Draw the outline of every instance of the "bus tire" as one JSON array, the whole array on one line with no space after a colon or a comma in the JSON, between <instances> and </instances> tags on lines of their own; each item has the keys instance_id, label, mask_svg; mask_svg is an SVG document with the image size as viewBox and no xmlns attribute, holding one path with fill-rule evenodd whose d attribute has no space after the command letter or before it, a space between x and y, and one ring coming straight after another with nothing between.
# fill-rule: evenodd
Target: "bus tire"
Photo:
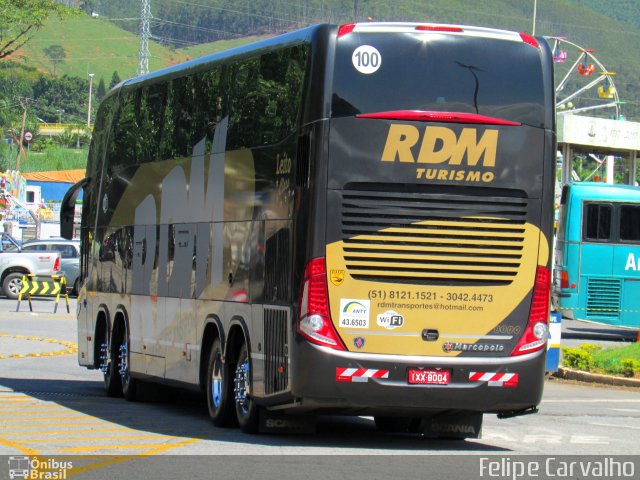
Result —
<instances>
[{"instance_id":1,"label":"bus tire","mask_svg":"<svg viewBox=\"0 0 640 480\"><path fill-rule=\"evenodd\" d=\"M240 429L245 433L253 434L258 432L259 409L255 402L251 397L251 362L246 343L243 343L239 350L235 364L234 384L235 404L236 415Z\"/></svg>"},{"instance_id":2,"label":"bus tire","mask_svg":"<svg viewBox=\"0 0 640 480\"><path fill-rule=\"evenodd\" d=\"M105 322L103 337L101 337L102 345L101 343L100 353L108 358L109 362L106 368L106 371L103 371L103 377L106 394L110 397L118 397L122 396L121 378L117 370L117 357L114 353L114 349L109 349L109 327Z\"/></svg>"},{"instance_id":3,"label":"bus tire","mask_svg":"<svg viewBox=\"0 0 640 480\"><path fill-rule=\"evenodd\" d=\"M216 338L213 343L211 349L208 359L208 365L206 381L206 394L209 416L213 424L218 427L227 427L234 425L236 418L233 410L234 400L228 365L223 360L223 354L220 339Z\"/></svg>"},{"instance_id":4,"label":"bus tire","mask_svg":"<svg viewBox=\"0 0 640 480\"><path fill-rule=\"evenodd\" d=\"M118 373L120 376L120 381L122 394L126 400L131 401L137 400L137 380L130 375L130 348L128 331L128 327L125 322L122 337L118 343L117 357Z\"/></svg>"}]
</instances>

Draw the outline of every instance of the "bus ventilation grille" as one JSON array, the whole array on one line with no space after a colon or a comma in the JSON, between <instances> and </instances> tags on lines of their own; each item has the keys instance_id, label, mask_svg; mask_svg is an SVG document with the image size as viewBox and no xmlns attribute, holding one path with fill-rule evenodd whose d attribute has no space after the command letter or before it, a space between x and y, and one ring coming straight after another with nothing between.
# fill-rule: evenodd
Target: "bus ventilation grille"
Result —
<instances>
[{"instance_id":1,"label":"bus ventilation grille","mask_svg":"<svg viewBox=\"0 0 640 480\"><path fill-rule=\"evenodd\" d=\"M356 279L381 282L461 286L491 286L511 284L517 275L525 248L525 226L528 208L527 198L518 197L503 197L440 193L372 192L350 190L344 193L342 207L343 256L349 274Z\"/></svg>"},{"instance_id":2,"label":"bus ventilation grille","mask_svg":"<svg viewBox=\"0 0 640 480\"><path fill-rule=\"evenodd\" d=\"M268 307L264 307L264 333L265 355L265 394L269 395L287 390L288 386L288 360L287 321L287 310Z\"/></svg>"},{"instance_id":3,"label":"bus ventilation grille","mask_svg":"<svg viewBox=\"0 0 640 480\"><path fill-rule=\"evenodd\" d=\"M620 303L622 288L620 279L598 278L589 278L587 285L587 319L618 319L620 316Z\"/></svg>"}]
</instances>

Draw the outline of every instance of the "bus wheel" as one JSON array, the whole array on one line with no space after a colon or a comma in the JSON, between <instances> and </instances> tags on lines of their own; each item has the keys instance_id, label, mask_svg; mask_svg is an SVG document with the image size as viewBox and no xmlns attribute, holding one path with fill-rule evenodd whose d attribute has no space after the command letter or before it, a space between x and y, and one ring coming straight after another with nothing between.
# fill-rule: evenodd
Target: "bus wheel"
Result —
<instances>
[{"instance_id":1,"label":"bus wheel","mask_svg":"<svg viewBox=\"0 0 640 480\"><path fill-rule=\"evenodd\" d=\"M122 388L122 393L125 399L129 401L136 401L137 381L130 374L130 359L128 339L129 338L127 329L125 326L124 336L118 348L118 371Z\"/></svg>"},{"instance_id":2,"label":"bus wheel","mask_svg":"<svg viewBox=\"0 0 640 480\"><path fill-rule=\"evenodd\" d=\"M234 384L235 408L239 426L244 433L256 433L258 430L258 407L251 397L251 364L246 344L243 344L238 354L235 371Z\"/></svg>"},{"instance_id":3,"label":"bus wheel","mask_svg":"<svg viewBox=\"0 0 640 480\"><path fill-rule=\"evenodd\" d=\"M105 390L109 397L114 397L121 396L122 392L120 376L116 370L116 362L109 348L109 329L105 322L104 332L101 335L100 339L99 360L100 360L99 367L103 374Z\"/></svg>"},{"instance_id":4,"label":"bus wheel","mask_svg":"<svg viewBox=\"0 0 640 480\"><path fill-rule=\"evenodd\" d=\"M214 425L221 427L231 426L235 419L233 408L233 392L231 386L228 366L223 361L222 349L220 340L216 339L212 345L210 354L208 360L208 366L206 382L206 393L209 415Z\"/></svg>"}]
</instances>

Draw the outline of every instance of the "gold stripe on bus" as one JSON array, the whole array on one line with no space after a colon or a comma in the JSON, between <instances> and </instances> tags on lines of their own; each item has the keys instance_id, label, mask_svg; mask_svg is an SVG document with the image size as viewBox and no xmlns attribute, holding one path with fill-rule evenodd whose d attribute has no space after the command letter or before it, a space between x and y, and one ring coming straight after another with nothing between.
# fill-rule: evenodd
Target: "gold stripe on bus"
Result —
<instances>
[{"instance_id":1,"label":"gold stripe on bus","mask_svg":"<svg viewBox=\"0 0 640 480\"><path fill-rule=\"evenodd\" d=\"M516 274L518 271L518 266L508 268L497 266L484 265L434 264L427 264L423 265L414 263L402 262L397 262L381 261L377 263L373 257L371 259L355 260L346 260L347 265L350 270L357 269L360 267L375 267L381 264L384 269L395 268L410 268L414 271L435 269L440 270L460 270L477 271L480 267L484 271L506 272Z\"/></svg>"},{"instance_id":2,"label":"gold stripe on bus","mask_svg":"<svg viewBox=\"0 0 640 480\"><path fill-rule=\"evenodd\" d=\"M359 235L350 240L349 244L354 241L376 241L383 242L387 241L410 242L428 245L431 243L458 245L460 244L502 246L508 247L521 245L524 238L517 239L512 241L494 240L471 239L449 238L420 238L415 236L399 235Z\"/></svg>"},{"instance_id":3,"label":"gold stripe on bus","mask_svg":"<svg viewBox=\"0 0 640 480\"><path fill-rule=\"evenodd\" d=\"M379 250L383 247L385 251L394 250L401 252L420 249L419 252L429 253L433 252L434 254L439 252L451 254L451 256L459 256L459 254L471 254L486 255L493 259L495 255L505 256L505 258L515 261L522 257L522 253L517 250L502 251L494 249L486 248L462 247L458 248L457 245L447 246L411 245L392 245L386 244L382 246L379 244L361 243L356 243L349 240L344 246L346 252L351 255L352 253L350 250L357 248L359 250Z\"/></svg>"},{"instance_id":4,"label":"gold stripe on bus","mask_svg":"<svg viewBox=\"0 0 640 480\"><path fill-rule=\"evenodd\" d=\"M367 261L375 261L375 259L394 260L394 259L401 260L430 261L437 262L436 265L448 262L458 262L463 261L459 255L431 255L427 253L403 254L401 252L393 253L386 252L382 253L366 252L357 252L345 251L345 256L348 256L348 263ZM488 257L474 257L473 262L475 266L485 266L498 267L497 263L504 264L504 268L512 267L517 268L519 264L518 258L495 258L487 256Z\"/></svg>"}]
</instances>

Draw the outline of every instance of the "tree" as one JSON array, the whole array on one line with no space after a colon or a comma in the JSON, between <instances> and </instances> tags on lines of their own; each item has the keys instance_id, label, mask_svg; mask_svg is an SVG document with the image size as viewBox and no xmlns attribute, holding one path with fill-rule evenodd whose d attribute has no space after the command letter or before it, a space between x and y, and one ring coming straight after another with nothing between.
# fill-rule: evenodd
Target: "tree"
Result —
<instances>
[{"instance_id":1,"label":"tree","mask_svg":"<svg viewBox=\"0 0 640 480\"><path fill-rule=\"evenodd\" d=\"M53 76L57 75L56 74L56 67L58 63L63 63L66 56L66 52L64 48L60 45L55 44L43 49L43 53L49 58L53 65Z\"/></svg>"},{"instance_id":2,"label":"tree","mask_svg":"<svg viewBox=\"0 0 640 480\"><path fill-rule=\"evenodd\" d=\"M112 77L109 87L109 89L111 89L115 86L121 82L121 80L119 76L117 71L114 71Z\"/></svg>"},{"instance_id":3,"label":"tree","mask_svg":"<svg viewBox=\"0 0 640 480\"><path fill-rule=\"evenodd\" d=\"M103 77L100 77L100 79L97 90L96 94L96 98L98 102L102 101L106 94L106 88L105 84L104 79Z\"/></svg>"},{"instance_id":4,"label":"tree","mask_svg":"<svg viewBox=\"0 0 640 480\"><path fill-rule=\"evenodd\" d=\"M31 38L34 32L43 26L47 19L54 15L62 19L74 14L79 11L54 2L56 0L0 0L0 43L0 59L6 58L25 45Z\"/></svg>"}]
</instances>

